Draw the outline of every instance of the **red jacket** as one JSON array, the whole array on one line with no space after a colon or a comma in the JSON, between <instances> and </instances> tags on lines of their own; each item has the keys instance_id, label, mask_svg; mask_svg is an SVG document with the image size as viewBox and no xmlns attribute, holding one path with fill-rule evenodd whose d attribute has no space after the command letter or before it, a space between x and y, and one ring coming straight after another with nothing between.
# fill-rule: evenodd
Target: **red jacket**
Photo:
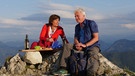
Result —
<instances>
[{"instance_id":1,"label":"red jacket","mask_svg":"<svg viewBox=\"0 0 135 76\"><path fill-rule=\"evenodd\" d=\"M39 45L46 47L50 47L52 44L52 42L50 42L46 41L46 38L49 38L49 34L48 36L49 32L49 27L50 29L49 25L47 25L45 24L42 28L40 35L40 36L39 40L40 38ZM62 38L66 38L63 28L60 26L58 26L56 30L52 35L51 38L53 38L54 41L56 41L60 35L61 37ZM66 40L68 43L67 39Z\"/></svg>"}]
</instances>

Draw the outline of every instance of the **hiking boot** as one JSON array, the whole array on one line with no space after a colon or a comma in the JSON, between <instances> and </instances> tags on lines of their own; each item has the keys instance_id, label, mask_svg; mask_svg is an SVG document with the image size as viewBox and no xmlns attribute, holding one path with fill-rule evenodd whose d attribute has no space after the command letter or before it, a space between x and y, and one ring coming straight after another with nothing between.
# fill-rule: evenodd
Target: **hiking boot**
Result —
<instances>
[{"instance_id":1,"label":"hiking boot","mask_svg":"<svg viewBox=\"0 0 135 76\"><path fill-rule=\"evenodd\" d=\"M68 76L69 75L67 70L65 69L59 69L59 70L53 73L53 75L67 75Z\"/></svg>"}]
</instances>

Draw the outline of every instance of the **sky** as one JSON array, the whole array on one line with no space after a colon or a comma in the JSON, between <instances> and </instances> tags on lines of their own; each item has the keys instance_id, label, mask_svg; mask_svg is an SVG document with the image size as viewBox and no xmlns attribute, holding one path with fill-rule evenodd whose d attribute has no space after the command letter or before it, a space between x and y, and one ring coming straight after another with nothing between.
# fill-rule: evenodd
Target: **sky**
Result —
<instances>
[{"instance_id":1,"label":"sky","mask_svg":"<svg viewBox=\"0 0 135 76\"><path fill-rule=\"evenodd\" d=\"M110 41L114 41L120 39L125 39L134 40L135 38L135 7L135 0L88 0L0 0L0 41L13 41L24 40L26 34L28 34L28 35L30 39L39 40L40 30L41 32L42 26L46 23L48 23L49 16L52 14L56 14L60 16L61 17L60 26L62 26L64 29L66 36L72 38L74 37L74 28L77 23L76 22L74 18L74 10L78 8L82 8L85 10L87 19L93 20L97 23L99 30L100 39L103 40L107 41L106 42Z\"/></svg>"}]
</instances>

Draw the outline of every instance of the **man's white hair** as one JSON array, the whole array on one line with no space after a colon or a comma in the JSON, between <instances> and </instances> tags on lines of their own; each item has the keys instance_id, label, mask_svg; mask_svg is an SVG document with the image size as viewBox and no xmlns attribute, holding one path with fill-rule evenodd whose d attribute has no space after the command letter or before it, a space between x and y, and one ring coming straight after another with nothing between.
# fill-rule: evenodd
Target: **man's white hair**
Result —
<instances>
[{"instance_id":1,"label":"man's white hair","mask_svg":"<svg viewBox=\"0 0 135 76\"><path fill-rule=\"evenodd\" d=\"M84 10L85 9L79 8L75 10L74 13L79 12L80 12L84 15L86 16L86 14Z\"/></svg>"}]
</instances>

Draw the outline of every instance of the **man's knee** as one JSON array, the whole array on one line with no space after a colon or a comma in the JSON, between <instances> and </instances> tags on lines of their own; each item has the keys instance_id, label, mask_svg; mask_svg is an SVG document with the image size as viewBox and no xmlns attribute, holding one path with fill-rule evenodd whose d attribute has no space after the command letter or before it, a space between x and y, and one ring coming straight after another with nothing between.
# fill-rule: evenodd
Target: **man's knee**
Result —
<instances>
[{"instance_id":1,"label":"man's knee","mask_svg":"<svg viewBox=\"0 0 135 76\"><path fill-rule=\"evenodd\" d=\"M99 64L98 63L94 63L96 64L92 66L87 69L87 76L97 76L97 72L99 67Z\"/></svg>"},{"instance_id":2,"label":"man's knee","mask_svg":"<svg viewBox=\"0 0 135 76\"><path fill-rule=\"evenodd\" d=\"M88 76L96 76L95 73L96 75L99 67L99 56L96 54L93 55L88 58L87 70Z\"/></svg>"}]
</instances>

